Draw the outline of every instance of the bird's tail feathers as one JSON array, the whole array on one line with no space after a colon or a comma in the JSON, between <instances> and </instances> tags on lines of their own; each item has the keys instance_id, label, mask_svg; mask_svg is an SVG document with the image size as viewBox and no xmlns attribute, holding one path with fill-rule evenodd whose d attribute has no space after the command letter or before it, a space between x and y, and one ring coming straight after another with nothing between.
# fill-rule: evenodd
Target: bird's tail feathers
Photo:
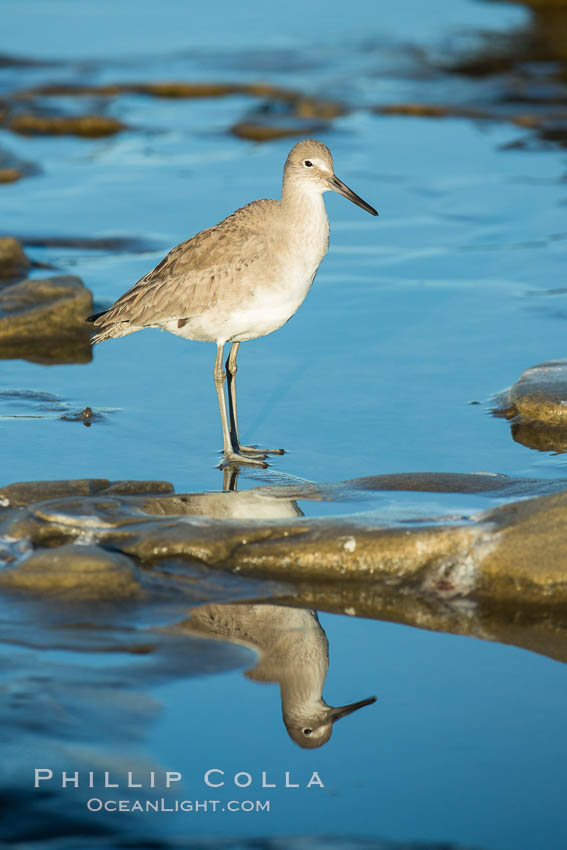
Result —
<instances>
[{"instance_id":1,"label":"bird's tail feathers","mask_svg":"<svg viewBox=\"0 0 567 850\"><path fill-rule=\"evenodd\" d=\"M101 317L105 316L108 312L108 310L106 310L92 315L88 317L85 321L89 323L96 323Z\"/></svg>"},{"instance_id":2,"label":"bird's tail feathers","mask_svg":"<svg viewBox=\"0 0 567 850\"><path fill-rule=\"evenodd\" d=\"M139 328L132 327L128 321L105 321L104 317L110 312L108 311L102 311L87 318L86 321L95 325L97 332L91 339L91 345L94 345L107 339L121 337L133 332Z\"/></svg>"}]
</instances>

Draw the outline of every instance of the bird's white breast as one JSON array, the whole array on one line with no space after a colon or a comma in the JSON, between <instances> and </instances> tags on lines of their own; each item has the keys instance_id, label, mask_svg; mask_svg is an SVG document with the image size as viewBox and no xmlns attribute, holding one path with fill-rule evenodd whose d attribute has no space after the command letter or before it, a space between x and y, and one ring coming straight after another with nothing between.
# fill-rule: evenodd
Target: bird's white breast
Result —
<instances>
[{"instance_id":1,"label":"bird's white breast","mask_svg":"<svg viewBox=\"0 0 567 850\"><path fill-rule=\"evenodd\" d=\"M236 331L226 339L236 342L244 341L271 333L284 325L297 311L310 289L319 266L328 248L328 227L319 234L303 234L299 239L294 235L291 240L292 246L287 252L285 261L278 264L267 276L272 277L268 285L268 280L256 288L253 298L235 311L231 317L231 322Z\"/></svg>"}]
</instances>

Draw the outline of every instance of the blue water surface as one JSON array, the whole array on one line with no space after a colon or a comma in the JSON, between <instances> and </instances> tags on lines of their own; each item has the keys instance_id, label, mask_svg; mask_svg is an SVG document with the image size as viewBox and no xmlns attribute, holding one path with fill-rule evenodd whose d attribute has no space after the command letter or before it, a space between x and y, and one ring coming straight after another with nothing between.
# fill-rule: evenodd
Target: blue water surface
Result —
<instances>
[{"instance_id":1,"label":"blue water surface","mask_svg":"<svg viewBox=\"0 0 567 850\"><path fill-rule=\"evenodd\" d=\"M376 115L368 107L392 101L428 100L409 44L441 53L487 29L500 33L525 23L527 12L513 5L466 2L322 2L189 4L185 2L4 0L0 50L11 55L57 60L50 66L0 69L5 88L45 82L187 79L248 82L261 80L348 102L353 108L318 136L333 149L337 174L381 212L376 220L338 196L327 196L332 244L304 306L279 333L244 344L239 355L239 415L244 439L289 450L267 472L243 471L241 489L290 477L324 482L403 471L488 472L539 478L566 477L564 456L534 452L513 441L508 424L489 415L491 396L513 383L527 366L565 356L565 154L556 148L535 152L512 146L525 131L511 124ZM340 723L323 749L302 751L291 742L281 721L278 688L247 681L240 670L149 686L146 695L157 702L156 718L140 746L149 760L185 775L184 797L204 799L204 770L248 771L256 778L248 799L266 798L255 782L263 770L280 783L286 770L302 782L316 769L326 788L270 790L271 812L142 816L139 828L169 835L267 835L341 833L404 840L441 840L486 850L564 850L567 843L564 722L567 685L562 664L525 650L388 623L322 614L332 659L324 696L335 706L376 693L378 702ZM19 138L0 128L0 146L42 166L39 175L1 188L0 231L16 235L133 236L147 240L145 251L54 248L28 248L31 258L82 278L102 310L178 243L256 197L278 197L289 138L257 145L227 132L256 105L245 97L169 101L129 94L108 102L104 108L131 128L109 139ZM0 369L2 482L101 477L168 480L180 491L219 490L220 427L212 376L214 346L187 342L156 330L97 346L92 363L47 367L23 361L3 361ZM386 522L436 511L448 515L489 507L483 497L386 494L376 510ZM9 397L10 389L51 393L72 411L89 406L105 416L89 428ZM309 515L363 510L370 506L302 502ZM459 92L470 85L450 75L442 84Z\"/></svg>"}]
</instances>

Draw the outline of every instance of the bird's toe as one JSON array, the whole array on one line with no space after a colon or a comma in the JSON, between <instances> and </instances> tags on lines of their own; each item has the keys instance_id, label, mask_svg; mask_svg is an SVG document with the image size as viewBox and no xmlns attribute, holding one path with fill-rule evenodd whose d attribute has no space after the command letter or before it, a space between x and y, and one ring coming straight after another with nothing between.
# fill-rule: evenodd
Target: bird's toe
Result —
<instances>
[{"instance_id":1,"label":"bird's toe","mask_svg":"<svg viewBox=\"0 0 567 850\"><path fill-rule=\"evenodd\" d=\"M265 454L251 455L244 454L239 451L233 451L231 452L225 452L219 468L224 469L232 465L247 465L265 469L269 465L264 461Z\"/></svg>"},{"instance_id":2,"label":"bird's toe","mask_svg":"<svg viewBox=\"0 0 567 850\"><path fill-rule=\"evenodd\" d=\"M281 455L285 454L286 450L282 448L283 449L274 449L262 448L254 446L243 446L239 446L239 451L244 454L255 456L256 455L263 455L272 454Z\"/></svg>"}]
</instances>

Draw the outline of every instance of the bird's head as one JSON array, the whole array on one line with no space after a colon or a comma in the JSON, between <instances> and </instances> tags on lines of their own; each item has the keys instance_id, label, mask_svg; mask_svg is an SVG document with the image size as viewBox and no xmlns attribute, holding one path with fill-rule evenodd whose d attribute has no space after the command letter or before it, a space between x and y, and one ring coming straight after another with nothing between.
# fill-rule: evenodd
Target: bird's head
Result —
<instances>
[{"instance_id":1,"label":"bird's head","mask_svg":"<svg viewBox=\"0 0 567 850\"><path fill-rule=\"evenodd\" d=\"M333 708L322 701L320 706L310 712L301 715L289 716L284 715L284 722L291 738L302 748L317 748L322 746L330 739L334 723L341 718L375 702L376 697L371 697L355 703Z\"/></svg>"},{"instance_id":2,"label":"bird's head","mask_svg":"<svg viewBox=\"0 0 567 850\"><path fill-rule=\"evenodd\" d=\"M335 175L332 154L328 147L320 141L313 139L307 139L297 143L291 150L286 161L284 172L284 180L292 180L295 184L299 183L314 192L322 193L331 190L342 195L355 204L376 217L379 213L345 184Z\"/></svg>"}]
</instances>

